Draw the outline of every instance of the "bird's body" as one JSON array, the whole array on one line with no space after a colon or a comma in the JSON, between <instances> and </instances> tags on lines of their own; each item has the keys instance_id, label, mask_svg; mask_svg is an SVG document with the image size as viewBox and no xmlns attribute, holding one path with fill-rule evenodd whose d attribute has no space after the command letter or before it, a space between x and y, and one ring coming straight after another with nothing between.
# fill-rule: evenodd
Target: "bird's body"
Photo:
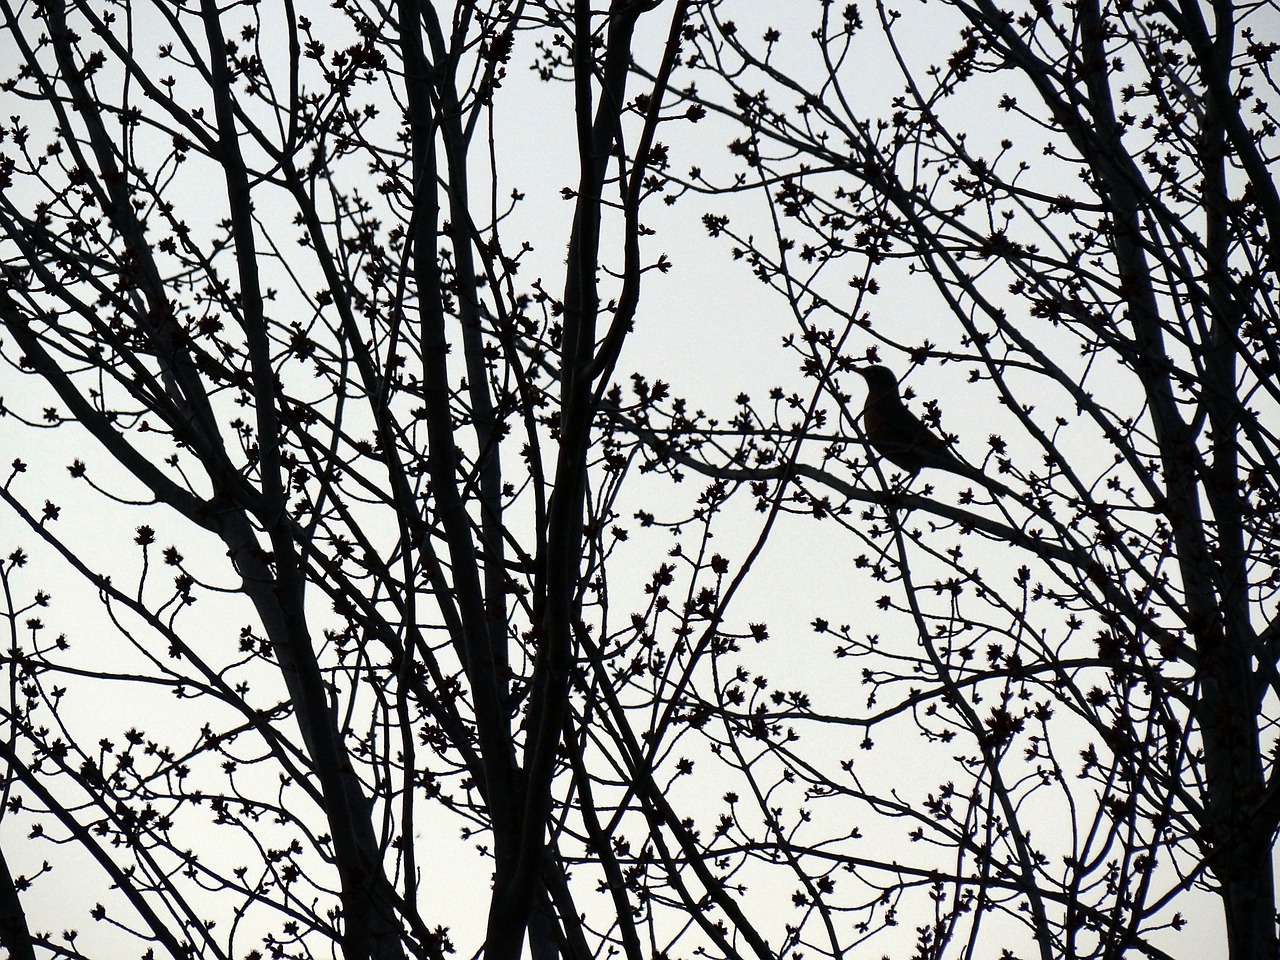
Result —
<instances>
[{"instance_id":1,"label":"bird's body","mask_svg":"<svg viewBox=\"0 0 1280 960\"><path fill-rule=\"evenodd\" d=\"M981 471L958 459L948 446L905 406L901 398L896 377L887 367L876 365L857 368L868 384L868 394L863 410L863 429L871 446L883 457L914 476L921 468L941 469L982 482L987 482Z\"/></svg>"}]
</instances>

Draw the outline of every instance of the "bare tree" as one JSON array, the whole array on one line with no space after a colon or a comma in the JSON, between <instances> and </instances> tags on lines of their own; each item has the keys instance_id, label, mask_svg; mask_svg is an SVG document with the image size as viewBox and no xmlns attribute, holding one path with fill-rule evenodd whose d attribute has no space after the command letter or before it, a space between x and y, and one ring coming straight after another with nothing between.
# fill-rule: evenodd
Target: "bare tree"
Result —
<instances>
[{"instance_id":1,"label":"bare tree","mask_svg":"<svg viewBox=\"0 0 1280 960\"><path fill-rule=\"evenodd\" d=\"M809 882L801 891L825 954L835 956L860 942L840 929L849 911L863 910L862 931L901 921L917 930L917 957L993 955L996 947L1048 957L1200 956L1225 929L1226 956L1258 959L1277 955L1274 839L1280 819L1280 774L1275 761L1277 705L1277 436L1280 358L1275 291L1280 200L1272 174L1276 148L1275 4L1037 3L1009 10L981 0L914 9L809 4L765 25L726 1L699 4L679 87L691 104L729 123L733 170L676 154L665 190L681 205L712 204L705 227L787 307L795 323L782 342L808 386L774 390L764 404L744 393L732 423L716 423L679 401L626 422L654 461L715 476L723 489L848 530L867 601L848 626L820 611L812 623L856 669L866 695L861 705L756 699L753 713L710 698L704 710L735 721L721 748L747 778L766 766L741 744L760 743L791 776L807 781L818 841L797 842L768 799L733 820L761 856L797 863L797 878L834 877L823 864L854 874L839 890ZM866 751L901 753L904 725L934 786L921 796L905 788L903 767L877 768L874 756L826 766L762 731L784 724L864 728ZM881 362L894 371L925 424L946 434L973 465L908 450L911 418L891 437L874 399L893 392L873 376L866 415L861 372ZM847 840L850 822L863 834L909 836L919 845L874 856ZM1217 911L1205 934L1176 936Z\"/></svg>"},{"instance_id":2,"label":"bare tree","mask_svg":"<svg viewBox=\"0 0 1280 960\"><path fill-rule=\"evenodd\" d=\"M1262 7L1128 6L1038 4L1024 13L961 0L921 11L793 3L778 30L719 0L333 5L0 3L13 74L0 86L0 293L7 458L4 590L9 696L3 708L0 937L13 956L438 957L461 947L493 957L695 956L1196 956L1224 928L1232 959L1275 957L1274 828L1276 414L1271 85ZM644 334L640 284L672 266L656 222L700 222L791 316L773 382L735 386L730 414L678 397L660 368L625 376L624 346ZM945 435L962 459L885 432L893 426ZM880 364L898 374L909 412L875 417L890 391ZM848 587L819 595L816 557ZM804 610L809 639L773 627ZM800 535L800 569L772 560ZM530 58L544 85L518 82Z\"/></svg>"},{"instance_id":3,"label":"bare tree","mask_svg":"<svg viewBox=\"0 0 1280 960\"><path fill-rule=\"evenodd\" d=\"M150 955L436 957L452 950L451 927L487 912L486 956L563 953L584 958L616 939L642 952L610 845L613 813L591 807L589 756L602 680L637 631L607 635L601 566L612 548L611 506L626 468L595 429L596 413L635 314L645 262L639 209L660 150L654 136L687 2L668 5L657 41L633 52L633 32L655 3L339 3L320 12L273 5L3 3L7 117L0 169L0 293L12 462L2 498L27 528L4 565L10 697L4 711L8 867L0 887L4 941L14 956L102 954L114 940L81 936L68 904L61 938L27 922L29 905L49 904L68 870L99 899L87 914ZM518 278L532 246L520 232L520 146L497 133L511 53L527 29L568 57L574 89L554 128L579 162L567 178L563 276ZM46 621L77 619L24 578L33 536L42 560L78 570L98 612L51 641ZM569 883L570 864L598 845L620 917L598 934L586 923ZM104 705L131 697L152 721L110 731ZM45 864L12 865L18 829L52 844ZM478 881L468 889L451 857L475 844ZM62 498L49 461L57 456L81 491ZM660 78L629 93L633 54ZM653 777L609 776L659 803ZM19 424L48 431L28 451ZM586 811L566 837L568 807Z\"/></svg>"}]
</instances>

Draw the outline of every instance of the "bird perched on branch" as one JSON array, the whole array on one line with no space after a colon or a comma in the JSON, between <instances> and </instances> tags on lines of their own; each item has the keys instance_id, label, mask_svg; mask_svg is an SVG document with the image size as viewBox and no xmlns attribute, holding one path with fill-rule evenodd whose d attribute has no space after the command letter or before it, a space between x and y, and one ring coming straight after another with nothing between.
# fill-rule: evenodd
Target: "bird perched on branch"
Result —
<instances>
[{"instance_id":1,"label":"bird perched on branch","mask_svg":"<svg viewBox=\"0 0 1280 960\"><path fill-rule=\"evenodd\" d=\"M868 392L863 411L863 429L871 446L883 457L914 476L921 468L934 468L948 471L984 484L1000 486L987 478L980 470L959 460L946 444L905 406L900 396L897 379L891 370L880 365L855 368L867 382Z\"/></svg>"}]
</instances>

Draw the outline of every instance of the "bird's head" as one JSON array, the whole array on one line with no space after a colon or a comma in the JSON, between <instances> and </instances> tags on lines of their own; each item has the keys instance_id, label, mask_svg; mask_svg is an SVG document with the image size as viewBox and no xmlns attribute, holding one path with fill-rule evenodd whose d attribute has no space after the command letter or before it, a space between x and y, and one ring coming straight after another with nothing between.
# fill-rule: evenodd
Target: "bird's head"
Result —
<instances>
[{"instance_id":1,"label":"bird's head","mask_svg":"<svg viewBox=\"0 0 1280 960\"><path fill-rule=\"evenodd\" d=\"M880 364L853 368L866 379L870 395L877 396L887 394L898 395L898 381L895 374L887 367Z\"/></svg>"}]
</instances>

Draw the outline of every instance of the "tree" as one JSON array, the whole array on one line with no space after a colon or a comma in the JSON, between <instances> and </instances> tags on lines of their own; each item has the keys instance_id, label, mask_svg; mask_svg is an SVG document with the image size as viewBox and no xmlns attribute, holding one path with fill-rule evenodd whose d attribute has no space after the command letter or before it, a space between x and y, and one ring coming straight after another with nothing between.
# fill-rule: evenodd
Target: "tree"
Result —
<instances>
[{"instance_id":1,"label":"tree","mask_svg":"<svg viewBox=\"0 0 1280 960\"><path fill-rule=\"evenodd\" d=\"M628 101L633 29L653 3L573 4L336 4L336 14L216 4L94 7L57 1L34 8L4 4L5 44L18 54L5 99L23 111L3 132L4 355L13 369L49 388L8 402L9 421L77 435L69 477L93 491L71 522L52 495L46 459L72 450L43 438L38 472L16 456L2 496L44 546L81 574L120 634L109 649L43 631L50 594L18 586L29 549L13 544L6 567L12 700L4 716L12 815L95 870L93 918L166 955L311 955L336 948L348 957L440 956L451 949L444 908L426 901L419 831L476 834L493 870L485 955L518 956L529 924L535 953L587 951L559 840L571 753L588 749L589 718L569 710L576 651L597 598L619 465L592 429L596 410L635 312L643 264L638 216L675 41L651 45L647 108ZM562 132L578 141L567 263L558 290L516 278L531 245L503 234L522 198L493 169L508 162L493 127L516 35L535 22L561 32L575 87ZM154 728L96 733L91 712L118 688L171 692ZM43 876L6 877L6 940L14 956L79 948L31 928L25 912ZM601 260L619 264L608 310L601 307ZM117 538L95 555L93 540L118 537L121 520L136 525L131 553ZM238 634L218 596L247 600ZM94 494L120 505L94 525ZM196 623L209 605L220 622Z\"/></svg>"},{"instance_id":2,"label":"tree","mask_svg":"<svg viewBox=\"0 0 1280 960\"><path fill-rule=\"evenodd\" d=\"M1275 713L1275 326L1270 42L1247 31L1261 8L1149 7L1041 4L1009 16L982 1L901 13L795 4L806 28L734 27L718 2L337 3L332 10L48 2L28 10L0 0L16 62L0 149L0 317L5 323L5 435L16 455L0 496L23 525L2 569L9 633L0 932L12 955L441 956L463 944L492 958L688 955L1145 956L1203 956L1204 890L1219 902L1232 960L1276 954L1271 844L1278 814L1269 728ZM731 415L676 396L661 369L614 374L644 330L640 294L672 266L664 251L697 216L794 318L774 381L737 388ZM959 432L962 455L989 433L984 480L928 470L911 479L869 453L860 430L861 367L878 361L925 395L924 421ZM567 185L525 174L531 146L515 123L529 92L507 68L531 53L574 165ZM846 565L849 596L817 595L818 570L793 571L771 592L772 558L794 537ZM45 906L76 870L92 933ZM896 326L878 293L929 288L936 299ZM870 64L878 49L902 70L884 117ZM753 618L793 620L797 600L816 642ZM960 48L931 48L949 21ZM970 123L994 108L1001 130Z\"/></svg>"},{"instance_id":3,"label":"tree","mask_svg":"<svg viewBox=\"0 0 1280 960\"><path fill-rule=\"evenodd\" d=\"M1043 956L1174 956L1193 890L1213 893L1233 959L1276 956L1274 843L1280 812L1274 731L1277 677L1276 537L1278 350L1275 286L1280 200L1271 172L1276 149L1273 6L1179 3L1036 3L1007 10L984 0L960 0L924 11L850 6L812 5L809 21L738 29L731 3L701 4L691 37L685 95L710 113L740 122L732 172L701 163L671 185L672 194L724 197L705 225L789 307L795 329L785 340L810 388L757 406L746 397L731 431L697 418L638 425L682 463L769 500L771 483L789 483L786 507L847 528L866 548L856 560L883 609L916 628L915 651L858 627L813 623L862 665L866 707L867 748L895 717L910 716L924 742L945 743L956 761L918 808L887 783L817 775L814 791L863 801L862 817L917 819L914 839L939 846L950 860L933 869L903 867L883 886L886 903L903 904L926 882L936 907L918 906L919 956L972 955L985 911L1007 911ZM954 408L998 410L986 427L967 417L958 430L971 457L986 432L985 482L964 484L927 471L912 485L868 452L859 422L860 366L884 360L926 395L925 420L939 427L945 383ZM764 200L773 230L736 226L741 193ZM907 284L932 306L874 305L876 294ZM899 68L897 89L877 97L878 44ZM759 720L830 719L789 705ZM955 39L945 57L930 40L950 28Z\"/></svg>"}]
</instances>

